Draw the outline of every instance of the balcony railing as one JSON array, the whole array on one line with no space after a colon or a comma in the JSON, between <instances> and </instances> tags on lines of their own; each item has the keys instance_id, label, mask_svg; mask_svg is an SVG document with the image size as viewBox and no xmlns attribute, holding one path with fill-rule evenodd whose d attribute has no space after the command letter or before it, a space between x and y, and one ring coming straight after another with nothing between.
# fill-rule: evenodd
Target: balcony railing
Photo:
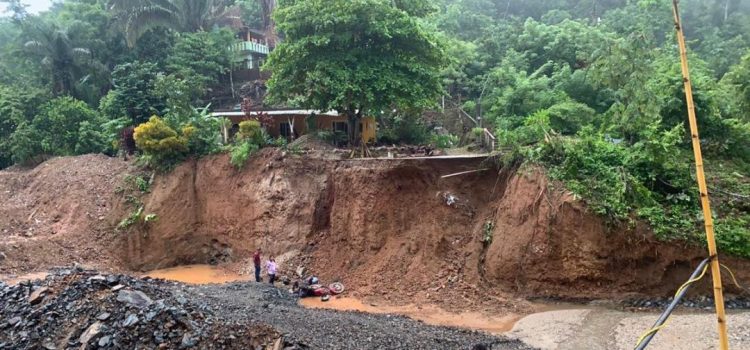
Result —
<instances>
[{"instance_id":1,"label":"balcony railing","mask_svg":"<svg viewBox=\"0 0 750 350\"><path fill-rule=\"evenodd\" d=\"M269 46L259 43L247 41L237 43L232 46L233 51L247 52L251 52L263 54L269 54Z\"/></svg>"}]
</instances>

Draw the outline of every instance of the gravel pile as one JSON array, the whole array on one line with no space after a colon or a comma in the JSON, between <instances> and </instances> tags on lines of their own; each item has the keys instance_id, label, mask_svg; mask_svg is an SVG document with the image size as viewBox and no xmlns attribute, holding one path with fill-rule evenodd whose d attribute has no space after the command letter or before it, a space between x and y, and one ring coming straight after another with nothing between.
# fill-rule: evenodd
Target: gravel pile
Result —
<instances>
[{"instance_id":1,"label":"gravel pile","mask_svg":"<svg viewBox=\"0 0 750 350\"><path fill-rule=\"evenodd\" d=\"M256 322L270 325L282 333L284 340L300 348L321 349L493 349L532 349L519 341L476 332L445 327L432 326L400 316L308 309L298 306L297 299L288 292L265 285L254 283L233 283L235 284L184 287L177 292L180 297L204 300L210 310L221 310L222 322Z\"/></svg>"},{"instance_id":2,"label":"gravel pile","mask_svg":"<svg viewBox=\"0 0 750 350\"><path fill-rule=\"evenodd\" d=\"M280 339L279 334L269 327L256 324L226 324L214 321L213 315L191 301L173 296L170 283L137 279L119 275L100 275L95 272L72 269L54 271L46 280L12 286L0 285L0 349L67 349L71 348L90 349L108 348L117 349L226 349L259 349L272 348Z\"/></svg>"},{"instance_id":3,"label":"gravel pile","mask_svg":"<svg viewBox=\"0 0 750 350\"><path fill-rule=\"evenodd\" d=\"M399 316L306 309L297 304L297 299L287 291L254 282L201 286L192 286L148 278L140 279L122 275L106 275L80 269L58 269L43 280L11 286L0 283L0 349L259 349L263 350L330 349L531 349L521 342L470 331L431 326Z\"/></svg>"}]
</instances>

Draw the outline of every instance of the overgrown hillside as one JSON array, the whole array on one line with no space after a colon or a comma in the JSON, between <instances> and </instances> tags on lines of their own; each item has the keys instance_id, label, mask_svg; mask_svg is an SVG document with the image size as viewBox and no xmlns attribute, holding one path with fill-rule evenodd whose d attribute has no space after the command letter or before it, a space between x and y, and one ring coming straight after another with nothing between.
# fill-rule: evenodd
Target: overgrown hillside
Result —
<instances>
[{"instance_id":1,"label":"overgrown hillside","mask_svg":"<svg viewBox=\"0 0 750 350\"><path fill-rule=\"evenodd\" d=\"M571 192L588 203L590 209L614 223L646 220L659 238L702 241L702 222L687 123L687 110L672 17L671 1L551 1L501 2L462 0L442 2L440 14L436 16L436 27L443 31L454 61L445 78L455 103L469 113L481 115L484 125L495 131L507 161L521 161L543 165L552 179L560 180ZM684 25L691 50L689 55L696 105L721 251L750 258L750 231L748 225L748 177L750 149L750 6L740 1L681 1Z\"/></svg>"}]
</instances>

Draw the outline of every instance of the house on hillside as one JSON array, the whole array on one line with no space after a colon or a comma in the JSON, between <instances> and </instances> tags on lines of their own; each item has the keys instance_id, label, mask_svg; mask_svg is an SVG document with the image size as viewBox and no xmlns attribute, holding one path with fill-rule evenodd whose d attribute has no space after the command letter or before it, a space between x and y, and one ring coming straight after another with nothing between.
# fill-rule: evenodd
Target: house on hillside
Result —
<instances>
[{"instance_id":1,"label":"house on hillside","mask_svg":"<svg viewBox=\"0 0 750 350\"><path fill-rule=\"evenodd\" d=\"M312 110L288 109L269 109L253 111L248 114L241 111L218 111L211 113L213 117L229 119L231 126L228 130L222 130L228 140L239 130L239 123L246 120L257 119L261 114L268 117L271 121L266 130L274 138L282 137L288 140L292 140L308 133L312 130L325 131L341 135L348 135L349 127L347 116L335 111L323 112ZM359 124L359 129L357 133L363 142L368 143L376 142L376 122L374 117L364 117Z\"/></svg>"},{"instance_id":2,"label":"house on hillside","mask_svg":"<svg viewBox=\"0 0 750 350\"><path fill-rule=\"evenodd\" d=\"M263 74L260 69L273 48L269 46L269 42L263 32L244 26L237 30L236 37L240 40L232 46L231 50L236 53L233 71L233 81L238 83L268 78L267 74Z\"/></svg>"}]
</instances>

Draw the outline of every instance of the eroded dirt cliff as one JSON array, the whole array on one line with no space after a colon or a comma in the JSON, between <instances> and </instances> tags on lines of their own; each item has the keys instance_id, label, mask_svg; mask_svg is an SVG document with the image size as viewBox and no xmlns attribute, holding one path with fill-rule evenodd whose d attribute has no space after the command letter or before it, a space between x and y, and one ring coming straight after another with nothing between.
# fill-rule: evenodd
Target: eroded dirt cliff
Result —
<instances>
[{"instance_id":1,"label":"eroded dirt cliff","mask_svg":"<svg viewBox=\"0 0 750 350\"><path fill-rule=\"evenodd\" d=\"M489 305L522 309L515 297L620 298L633 294L666 295L675 290L705 253L701 248L655 241L645 226L609 225L586 210L585 205L550 183L539 168L497 168L476 159L375 160L336 161L285 155L277 150L265 150L252 158L242 172L232 167L224 155L186 162L168 174L155 176L148 193L140 195L144 215L153 214L157 220L118 230L114 227L134 209L124 193L114 191L125 174L136 170L123 161L97 156L55 159L32 170L0 171L0 206L3 241L0 250L7 256L0 264L3 273L27 271L64 263L81 262L118 269L142 271L193 263L243 263L257 246L262 248L266 255L285 256L287 272L302 264L326 280L341 279L356 296L374 296L395 302L414 300L447 303L446 307L477 308ZM747 261L726 259L741 279L750 278ZM478 169L488 170L445 178L441 176ZM32 226L33 236L23 235Z\"/></svg>"}]
</instances>

